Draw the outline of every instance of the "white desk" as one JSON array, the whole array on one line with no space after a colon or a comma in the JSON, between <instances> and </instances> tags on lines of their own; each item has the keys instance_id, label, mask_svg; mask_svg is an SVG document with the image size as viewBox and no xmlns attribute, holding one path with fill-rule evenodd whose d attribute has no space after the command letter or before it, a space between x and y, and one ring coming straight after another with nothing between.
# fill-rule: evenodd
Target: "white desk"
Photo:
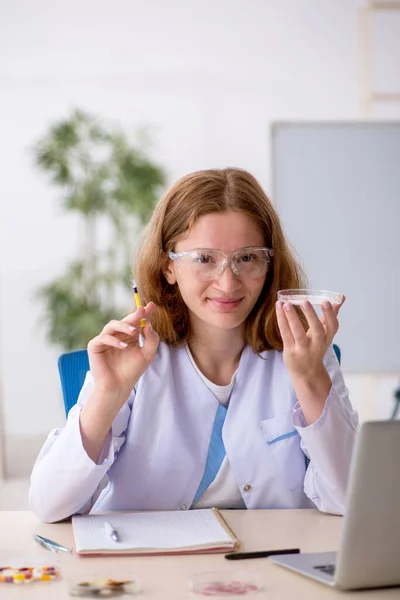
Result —
<instances>
[{"instance_id":1,"label":"white desk","mask_svg":"<svg viewBox=\"0 0 400 600\"><path fill-rule=\"evenodd\" d=\"M63 575L83 575L96 572L106 576L138 575L142 585L141 600L188 600L188 576L196 571L245 569L262 573L265 589L260 598L268 600L323 600L333 598L340 600L344 598L378 600L400 598L400 588L359 592L340 592L273 564L267 558L238 561L227 561L223 555L127 557L80 558L60 553L59 557L62 562ZM225 517L238 537L242 540L244 551L297 547L306 552L337 550L342 518L323 514L313 510L235 511L222 511ZM38 545L32 538L32 533L37 533L70 547L72 546L72 531L70 522L50 525L41 523L31 512L12 512L2 511L0 515L0 551L2 555L16 551L29 553L49 561L55 556ZM65 581L46 583L37 583L29 585L0 584L0 600L6 600L62 600L71 598L68 594Z\"/></svg>"}]
</instances>

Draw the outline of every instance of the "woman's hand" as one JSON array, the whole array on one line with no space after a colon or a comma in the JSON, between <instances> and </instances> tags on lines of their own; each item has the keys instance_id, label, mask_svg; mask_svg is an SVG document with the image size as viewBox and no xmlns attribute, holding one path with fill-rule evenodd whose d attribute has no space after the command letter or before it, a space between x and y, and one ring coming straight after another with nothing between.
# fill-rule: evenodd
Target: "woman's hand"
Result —
<instances>
[{"instance_id":1,"label":"woman's hand","mask_svg":"<svg viewBox=\"0 0 400 600\"><path fill-rule=\"evenodd\" d=\"M94 381L94 386L80 414L80 430L83 446L93 462L97 463L101 454L105 440L115 418L119 411L128 399L130 393L140 377L153 360L159 343L159 335L152 330L149 322L141 329L140 324L141 319L148 317L154 308L154 303L149 303L145 308L141 307L120 321L110 321L103 329L100 334L90 341L88 345L89 362ZM143 334L144 340L143 347L139 346L139 333Z\"/></svg>"},{"instance_id":2,"label":"woman's hand","mask_svg":"<svg viewBox=\"0 0 400 600\"><path fill-rule=\"evenodd\" d=\"M283 358L305 418L308 424L315 422L321 415L331 387L331 381L328 373L323 363L325 352L331 344L339 326L338 319L338 313L345 300L344 296L342 303L333 307L330 302L324 302L322 306L322 317L318 317L310 302L302 302L300 306L307 320L309 327L306 332L292 304L276 302L276 315L283 343Z\"/></svg>"},{"instance_id":3,"label":"woman's hand","mask_svg":"<svg viewBox=\"0 0 400 600\"><path fill-rule=\"evenodd\" d=\"M296 375L309 376L319 371L323 365L323 359L326 351L332 343L333 339L339 328L338 313L345 299L345 297L340 305L333 306L330 302L323 302L322 307L322 316L319 318L310 302L306 301L302 302L300 306L306 317L309 327L306 332L293 306L289 303L276 302L276 308L277 319L283 343L283 359L289 372Z\"/></svg>"},{"instance_id":4,"label":"woman's hand","mask_svg":"<svg viewBox=\"0 0 400 600\"><path fill-rule=\"evenodd\" d=\"M154 308L154 303L149 303L146 307L142 307L127 316L120 321L116 320L110 321L103 329L100 334L90 341L88 345L89 362L94 381L95 390L105 395L113 395L127 399L135 384L154 358L159 342L159 335L153 331L149 322L144 327L140 327L141 319L149 317ZM143 346L139 347L139 333L143 334L144 340Z\"/></svg>"}]
</instances>

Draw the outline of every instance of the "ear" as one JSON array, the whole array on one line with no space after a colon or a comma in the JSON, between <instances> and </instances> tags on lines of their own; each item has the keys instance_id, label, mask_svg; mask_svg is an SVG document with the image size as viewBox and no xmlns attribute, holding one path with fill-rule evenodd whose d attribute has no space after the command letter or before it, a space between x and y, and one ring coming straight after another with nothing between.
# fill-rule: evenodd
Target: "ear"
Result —
<instances>
[{"instance_id":1,"label":"ear","mask_svg":"<svg viewBox=\"0 0 400 600\"><path fill-rule=\"evenodd\" d=\"M176 277L175 268L174 262L170 260L166 260L162 268L162 271L167 281L170 285L174 285L177 281Z\"/></svg>"}]
</instances>

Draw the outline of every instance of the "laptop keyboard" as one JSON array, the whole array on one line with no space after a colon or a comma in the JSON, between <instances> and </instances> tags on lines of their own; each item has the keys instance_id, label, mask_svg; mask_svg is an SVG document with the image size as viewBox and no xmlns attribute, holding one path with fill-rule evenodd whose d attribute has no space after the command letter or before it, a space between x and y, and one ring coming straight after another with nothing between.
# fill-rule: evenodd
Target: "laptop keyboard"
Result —
<instances>
[{"instance_id":1,"label":"laptop keyboard","mask_svg":"<svg viewBox=\"0 0 400 600\"><path fill-rule=\"evenodd\" d=\"M335 564L327 564L323 565L315 566L313 568L332 576L335 574Z\"/></svg>"}]
</instances>

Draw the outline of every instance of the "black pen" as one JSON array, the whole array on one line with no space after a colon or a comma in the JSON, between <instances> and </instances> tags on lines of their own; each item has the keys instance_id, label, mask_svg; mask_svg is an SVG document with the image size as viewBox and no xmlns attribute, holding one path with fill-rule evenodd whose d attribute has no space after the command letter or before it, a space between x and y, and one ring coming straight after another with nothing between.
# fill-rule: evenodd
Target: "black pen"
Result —
<instances>
[{"instance_id":1,"label":"black pen","mask_svg":"<svg viewBox=\"0 0 400 600\"><path fill-rule=\"evenodd\" d=\"M296 554L300 553L300 548L294 548L292 549L270 550L264 551L242 552L237 552L226 554L225 558L229 560L236 560L258 558L267 557L272 555L289 554Z\"/></svg>"}]
</instances>

